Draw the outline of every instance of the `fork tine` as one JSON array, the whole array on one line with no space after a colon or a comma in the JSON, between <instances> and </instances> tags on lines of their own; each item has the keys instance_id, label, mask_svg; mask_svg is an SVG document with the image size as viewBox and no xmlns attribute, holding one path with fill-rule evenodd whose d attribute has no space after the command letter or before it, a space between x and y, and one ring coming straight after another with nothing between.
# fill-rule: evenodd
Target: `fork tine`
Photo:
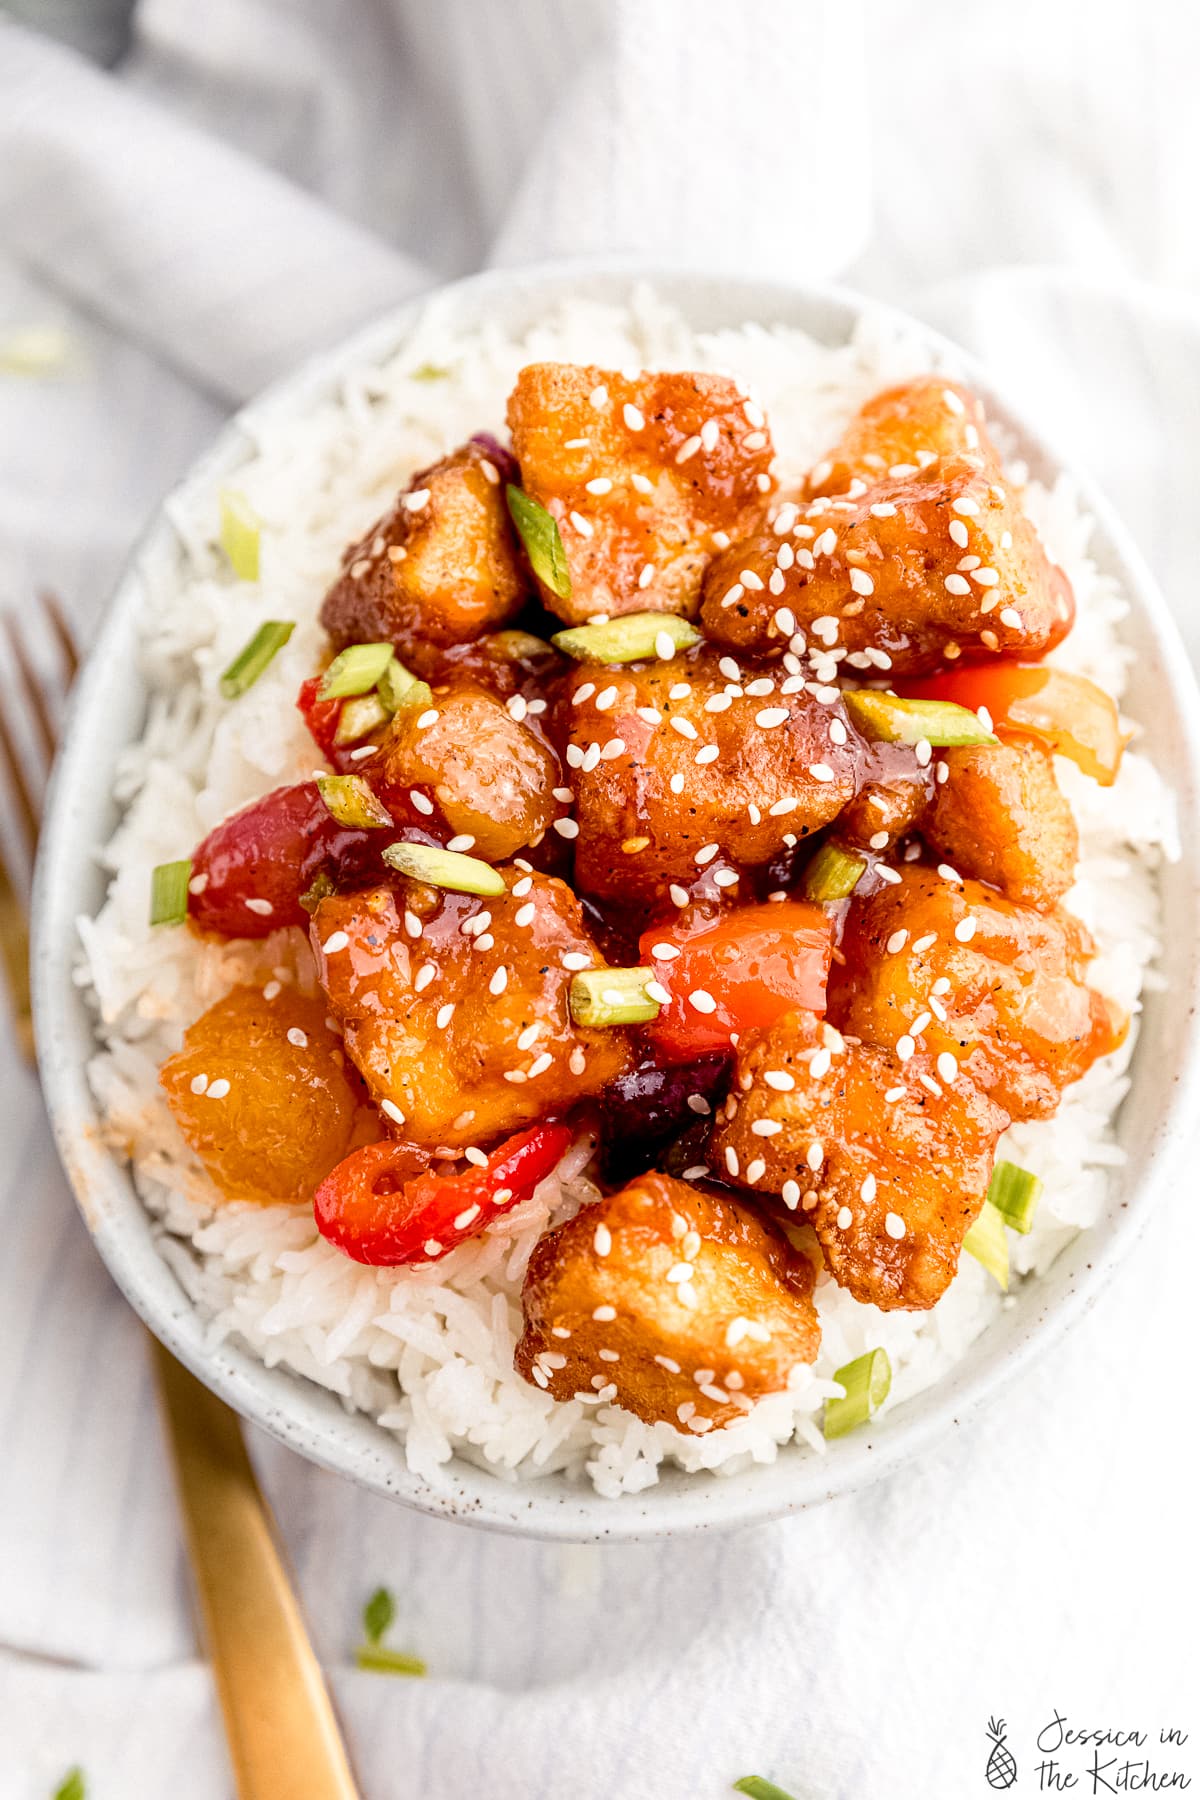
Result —
<instances>
[{"instance_id":1,"label":"fork tine","mask_svg":"<svg viewBox=\"0 0 1200 1800\"><path fill-rule=\"evenodd\" d=\"M2 852L0 852L0 962L7 984L18 1045L27 1062L35 1060L30 989L28 928L24 908L11 881Z\"/></svg>"},{"instance_id":2,"label":"fork tine","mask_svg":"<svg viewBox=\"0 0 1200 1800\"><path fill-rule=\"evenodd\" d=\"M32 856L38 841L38 810L28 783L22 762L2 704L0 704L0 763L6 768L16 801L16 812L27 851Z\"/></svg>"},{"instance_id":3,"label":"fork tine","mask_svg":"<svg viewBox=\"0 0 1200 1800\"><path fill-rule=\"evenodd\" d=\"M79 666L79 654L70 625L63 612L61 602L51 590L40 590L38 597L61 651L66 670L67 686L71 685Z\"/></svg>"},{"instance_id":4,"label":"fork tine","mask_svg":"<svg viewBox=\"0 0 1200 1800\"><path fill-rule=\"evenodd\" d=\"M55 753L56 734L42 685L30 661L13 613L6 611L3 616L4 631L36 729L47 763L51 762Z\"/></svg>"}]
</instances>

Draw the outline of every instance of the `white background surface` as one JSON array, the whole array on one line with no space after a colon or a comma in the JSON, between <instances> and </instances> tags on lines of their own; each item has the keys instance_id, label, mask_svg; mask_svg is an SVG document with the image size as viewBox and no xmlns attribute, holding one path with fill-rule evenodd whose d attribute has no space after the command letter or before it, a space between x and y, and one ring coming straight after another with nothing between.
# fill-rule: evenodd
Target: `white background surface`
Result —
<instances>
[{"instance_id":1,"label":"white background surface","mask_svg":"<svg viewBox=\"0 0 1200 1800\"><path fill-rule=\"evenodd\" d=\"M1197 650L1196 550L1200 457L1199 17L1189 0L1021 0L991 8L969 0L741 0L438 0L148 0L133 54L115 78L0 23L0 329L60 319L77 345L74 368L53 382L0 381L0 604L26 610L37 585L55 587L86 637L135 530L231 405L302 355L407 292L484 264L608 248L781 275L835 274L925 314L983 355L1012 396L1099 477L1139 536ZM369 1800L714 1798L755 1769L804 1800L967 1800L986 1793L987 1716L1006 1717L1022 1793L1037 1792L1035 1737L1056 1709L1078 1726L1191 1731L1186 1748L1146 1752L1199 1784L1194 1273L1200 1265L1197 1195L1190 1187L1163 1208L1115 1287L1031 1377L922 1464L868 1494L729 1539L590 1550L508 1542L406 1514L255 1440ZM72 1761L87 1769L90 1800L218 1800L230 1791L210 1684L196 1653L177 1527L140 1329L98 1265L55 1162L32 1078L0 1044L0 1800L43 1800ZM398 1642L428 1658L425 1683L360 1674L349 1666L362 1600L381 1581L399 1596Z\"/></svg>"}]
</instances>

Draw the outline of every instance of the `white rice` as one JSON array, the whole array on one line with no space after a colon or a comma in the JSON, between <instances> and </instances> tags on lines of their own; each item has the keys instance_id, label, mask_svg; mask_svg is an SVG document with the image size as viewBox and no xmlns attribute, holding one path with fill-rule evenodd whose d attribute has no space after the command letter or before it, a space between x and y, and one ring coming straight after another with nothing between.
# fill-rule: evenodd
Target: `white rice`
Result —
<instances>
[{"instance_id":1,"label":"white rice","mask_svg":"<svg viewBox=\"0 0 1200 1800\"><path fill-rule=\"evenodd\" d=\"M283 1364L329 1389L403 1440L409 1465L432 1481L456 1454L514 1480L562 1470L613 1497L653 1485L663 1462L729 1472L772 1459L793 1438L803 1454L823 1453L819 1416L836 1368L865 1349L883 1344L892 1362L891 1406L943 1377L1007 1302L969 1255L944 1299L928 1313L878 1313L823 1278L816 1292L824 1337L818 1362L732 1428L697 1436L642 1422L609 1403L555 1402L512 1370L523 1268L540 1233L593 1196L582 1141L530 1200L431 1268L375 1271L354 1264L319 1239L307 1208L220 1203L162 1100L156 1074L189 1023L233 984L278 978L312 989L313 966L301 932L280 932L261 943L202 943L186 931L146 926L149 877L154 864L184 855L217 821L261 792L311 774L315 752L292 701L323 651L317 611L346 543L366 529L412 472L480 428L503 429L504 399L521 364L551 357L618 367L689 366L735 371L769 413L784 478L812 464L871 391L930 366L921 341L865 328L851 345L831 351L793 330L752 327L697 337L649 291L637 290L626 309L571 301L519 343L492 331L449 340L432 316L392 361L360 371L301 423L258 424L237 483L263 521L260 583L236 583L215 544L217 494L193 493L170 507L179 542L175 565L151 578L142 655L152 697L144 736L123 755L118 792L128 811L102 859L113 878L101 913L78 923L85 953L78 976L95 1001L100 1047L89 1069L94 1090L161 1233L161 1250L219 1339L232 1335L269 1365ZM1133 1012L1158 946L1157 861L1175 853L1171 799L1147 760L1129 752L1117 784L1107 791L1059 766L1083 833L1078 882L1068 899L1098 940L1094 982ZM1042 1174L1047 1188L1034 1231L1009 1240L1015 1270L1032 1279L1102 1210L1107 1169L1122 1158L1110 1129L1127 1084L1130 1043L1070 1090L1054 1120L1012 1127L999 1152ZM1089 524L1064 480L1051 493L1029 485L1026 505L1075 585L1080 622L1057 658L1120 695L1130 654L1117 636L1126 603L1087 559ZM218 674L265 618L298 620L293 639L247 696L230 706L217 693Z\"/></svg>"}]
</instances>

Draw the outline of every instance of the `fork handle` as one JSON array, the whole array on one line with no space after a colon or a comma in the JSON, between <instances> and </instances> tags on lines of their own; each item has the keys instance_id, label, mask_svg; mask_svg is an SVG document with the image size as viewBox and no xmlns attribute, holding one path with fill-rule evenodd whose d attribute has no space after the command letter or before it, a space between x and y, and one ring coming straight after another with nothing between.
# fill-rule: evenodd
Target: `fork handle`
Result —
<instances>
[{"instance_id":1,"label":"fork handle","mask_svg":"<svg viewBox=\"0 0 1200 1800\"><path fill-rule=\"evenodd\" d=\"M332 1705L286 1570L274 1522L254 1474L237 1416L154 1340L153 1357L170 1442L205 1637L221 1703L239 1800L360 1800Z\"/></svg>"}]
</instances>

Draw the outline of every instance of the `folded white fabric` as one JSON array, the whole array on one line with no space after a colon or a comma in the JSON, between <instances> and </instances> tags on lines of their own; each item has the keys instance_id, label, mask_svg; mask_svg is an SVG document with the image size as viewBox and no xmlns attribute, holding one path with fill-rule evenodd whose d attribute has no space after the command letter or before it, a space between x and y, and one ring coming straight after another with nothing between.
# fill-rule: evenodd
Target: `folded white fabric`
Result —
<instances>
[{"instance_id":1,"label":"folded white fabric","mask_svg":"<svg viewBox=\"0 0 1200 1800\"><path fill-rule=\"evenodd\" d=\"M1121 269L1163 279L1196 269L1198 236L1183 204L1195 166L1177 49L1195 26L1184 0L1112 1L1081 38L1074 0L1021 0L986 13L941 0L874 0L869 33L851 0L505 0L210 1L144 0L135 54L110 77L33 35L0 26L0 328L61 318L81 352L57 383L0 385L0 602L20 603L37 581L59 585L85 633L140 516L200 447L227 404L408 292L485 263L603 250L789 277L843 271L875 226L859 279L919 306L985 356L1004 386L1101 477L1134 525L1199 649L1193 587L1200 328L1191 301L1112 279ZM1028 1743L1055 1707L1084 1724L1195 1725L1180 1562L1192 1537L1186 1402L1200 1217L1182 1194L1090 1317L991 1411L882 1488L791 1522L727 1539L571 1550L492 1538L391 1508L255 1438L369 1800L527 1800L528 1795L714 1800L754 1768L805 1800L960 1800L985 1790L990 1713ZM3 1047L5 1166L0 1195L0 1800L42 1800L73 1761L87 1769L90 1800L218 1800L230 1791L211 1691L195 1653L173 1502L138 1326L97 1263L53 1160L35 1089ZM399 1596L398 1640L430 1661L421 1684L356 1673L349 1666L362 1600L381 1581ZM1073 273L999 267L1060 256Z\"/></svg>"}]
</instances>

